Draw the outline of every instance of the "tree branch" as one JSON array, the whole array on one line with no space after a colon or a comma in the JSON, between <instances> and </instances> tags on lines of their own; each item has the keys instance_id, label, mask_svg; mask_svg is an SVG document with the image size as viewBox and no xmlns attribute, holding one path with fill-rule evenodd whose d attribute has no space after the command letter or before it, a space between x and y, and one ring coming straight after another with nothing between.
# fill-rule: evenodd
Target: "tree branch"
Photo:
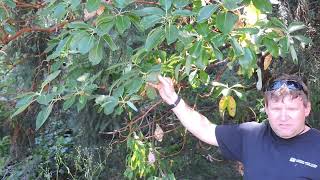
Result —
<instances>
[{"instance_id":1,"label":"tree branch","mask_svg":"<svg viewBox=\"0 0 320 180\"><path fill-rule=\"evenodd\" d=\"M16 3L16 7L23 8L30 8L39 9L43 7L44 7L44 3L40 4L42 3L38 4L34 4L30 3L20 2L16 0L13 1Z\"/></svg>"},{"instance_id":2,"label":"tree branch","mask_svg":"<svg viewBox=\"0 0 320 180\"><path fill-rule=\"evenodd\" d=\"M69 21L66 21L49 28L46 28L32 27L27 27L19 30L15 35L6 37L6 36L1 40L2 44L7 44L12 41L16 39L20 36L21 36L26 33L31 32L42 32L51 33L56 31L64 27L68 22Z\"/></svg>"}]
</instances>

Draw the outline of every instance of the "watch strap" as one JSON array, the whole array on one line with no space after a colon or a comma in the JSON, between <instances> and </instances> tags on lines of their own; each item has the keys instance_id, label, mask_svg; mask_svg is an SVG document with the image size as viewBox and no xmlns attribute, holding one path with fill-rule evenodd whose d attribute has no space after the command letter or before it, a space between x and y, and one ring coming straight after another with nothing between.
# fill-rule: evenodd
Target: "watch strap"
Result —
<instances>
[{"instance_id":1,"label":"watch strap","mask_svg":"<svg viewBox=\"0 0 320 180\"><path fill-rule=\"evenodd\" d=\"M172 109L176 107L179 103L181 99L182 98L178 96L177 100L173 103L175 104L171 104L169 105L170 109Z\"/></svg>"}]
</instances>

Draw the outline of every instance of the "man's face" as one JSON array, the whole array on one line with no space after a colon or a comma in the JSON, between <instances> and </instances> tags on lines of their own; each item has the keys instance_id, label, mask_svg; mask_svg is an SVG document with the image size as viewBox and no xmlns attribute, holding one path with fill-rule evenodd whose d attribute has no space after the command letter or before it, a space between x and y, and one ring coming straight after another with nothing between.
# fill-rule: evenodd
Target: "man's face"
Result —
<instances>
[{"instance_id":1,"label":"man's face","mask_svg":"<svg viewBox=\"0 0 320 180\"><path fill-rule=\"evenodd\" d=\"M303 101L300 97L292 99L290 95L288 95L283 98L283 101L280 97L278 101L272 100L273 99L268 100L268 104L265 108L267 115L268 115L269 123L274 132L280 137L286 139L291 138L297 135L303 131L305 126L305 118L309 115L311 107L310 103L306 106L304 106Z\"/></svg>"}]
</instances>

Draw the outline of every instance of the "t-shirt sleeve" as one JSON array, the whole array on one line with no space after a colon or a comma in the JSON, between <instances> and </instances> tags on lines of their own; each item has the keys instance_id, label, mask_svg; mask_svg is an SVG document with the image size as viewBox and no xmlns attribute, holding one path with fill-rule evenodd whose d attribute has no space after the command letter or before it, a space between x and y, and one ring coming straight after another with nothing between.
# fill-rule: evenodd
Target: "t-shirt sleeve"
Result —
<instances>
[{"instance_id":1,"label":"t-shirt sleeve","mask_svg":"<svg viewBox=\"0 0 320 180\"><path fill-rule=\"evenodd\" d=\"M243 137L243 133L242 133L240 125L218 125L215 132L217 141L221 152L225 158L232 160L242 161L242 157Z\"/></svg>"}]
</instances>

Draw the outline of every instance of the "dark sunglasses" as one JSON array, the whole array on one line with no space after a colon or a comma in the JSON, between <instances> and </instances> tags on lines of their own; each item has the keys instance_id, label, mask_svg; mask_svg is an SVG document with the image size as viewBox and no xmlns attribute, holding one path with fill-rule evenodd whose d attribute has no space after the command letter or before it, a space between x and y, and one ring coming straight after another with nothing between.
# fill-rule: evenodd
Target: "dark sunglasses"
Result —
<instances>
[{"instance_id":1,"label":"dark sunglasses","mask_svg":"<svg viewBox=\"0 0 320 180\"><path fill-rule=\"evenodd\" d=\"M266 91L272 91L277 90L283 86L285 84L288 89L291 90L299 91L301 90L306 94L307 94L304 90L302 85L296 81L292 80L277 80L273 82L267 87Z\"/></svg>"}]
</instances>

